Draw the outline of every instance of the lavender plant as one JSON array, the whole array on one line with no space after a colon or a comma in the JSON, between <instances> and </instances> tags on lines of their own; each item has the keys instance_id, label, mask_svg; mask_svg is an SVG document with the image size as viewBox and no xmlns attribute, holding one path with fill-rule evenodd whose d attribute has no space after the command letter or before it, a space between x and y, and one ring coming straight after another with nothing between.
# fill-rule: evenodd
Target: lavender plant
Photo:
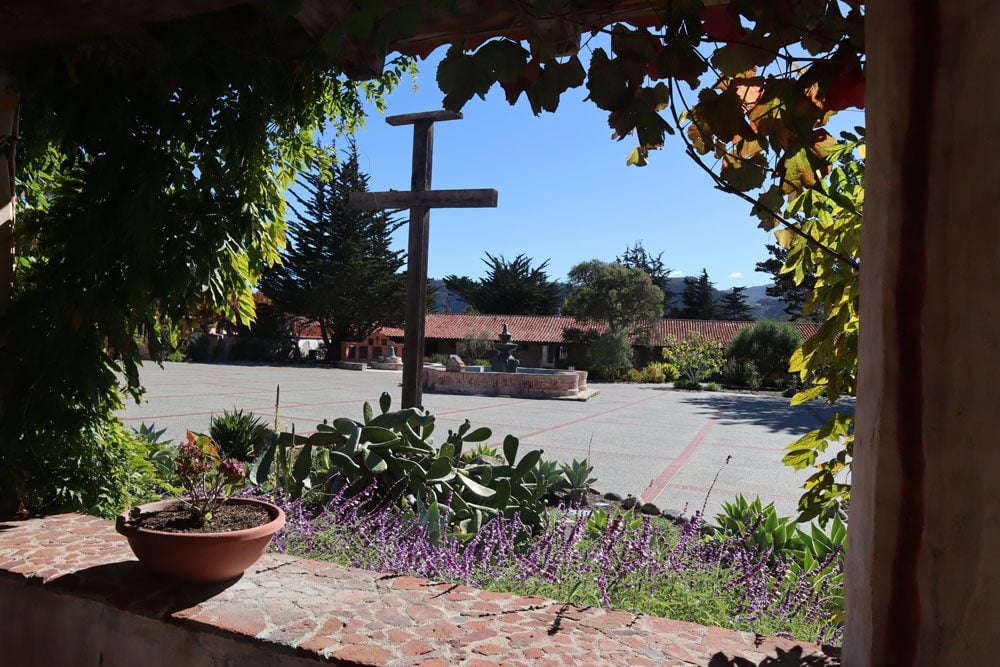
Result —
<instances>
[{"instance_id":1,"label":"lavender plant","mask_svg":"<svg viewBox=\"0 0 1000 667\"><path fill-rule=\"evenodd\" d=\"M466 584L499 591L544 596L583 605L598 605L763 633L831 643L839 641L840 626L830 608L840 595L841 551L833 552L812 571L799 571L788 558L772 558L770 551L747 543L743 536L707 539L700 515L681 528L662 520L619 513L594 522L589 514L562 510L549 512L544 530L532 534L519 516L490 518L475 535L464 537L438 532L411 511L398 505L384 505L376 511L369 510L374 484L356 497L339 492L321 510L311 509L299 501L282 501L288 521L271 545L279 551L384 572ZM442 503L440 512L449 512L447 503Z\"/></svg>"}]
</instances>

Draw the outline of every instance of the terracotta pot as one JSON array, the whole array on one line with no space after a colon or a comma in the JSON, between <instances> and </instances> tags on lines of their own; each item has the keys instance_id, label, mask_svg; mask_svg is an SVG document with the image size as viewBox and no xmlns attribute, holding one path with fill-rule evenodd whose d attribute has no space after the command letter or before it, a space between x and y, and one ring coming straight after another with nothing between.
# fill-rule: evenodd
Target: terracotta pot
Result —
<instances>
[{"instance_id":1,"label":"terracotta pot","mask_svg":"<svg viewBox=\"0 0 1000 667\"><path fill-rule=\"evenodd\" d=\"M116 520L116 531L127 537L130 547L141 563L152 571L180 580L199 583L214 583L230 580L240 575L261 556L274 534L285 525L285 513L276 506L259 500L230 498L226 504L248 504L263 507L273 518L270 522L253 528L226 532L206 533L177 533L145 529L127 524L128 512L121 513ZM176 500L167 500L140 505L140 511L144 513L160 510L175 504Z\"/></svg>"}]
</instances>

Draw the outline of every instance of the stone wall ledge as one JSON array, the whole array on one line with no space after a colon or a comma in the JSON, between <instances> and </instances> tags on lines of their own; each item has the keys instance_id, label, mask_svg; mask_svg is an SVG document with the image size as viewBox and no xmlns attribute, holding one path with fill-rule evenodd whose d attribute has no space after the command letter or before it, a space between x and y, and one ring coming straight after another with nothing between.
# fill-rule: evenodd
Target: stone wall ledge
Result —
<instances>
[{"instance_id":1,"label":"stone wall ledge","mask_svg":"<svg viewBox=\"0 0 1000 667\"><path fill-rule=\"evenodd\" d=\"M5 618L0 627L0 654L9 665L198 666L242 665L299 666L322 664L351 665L710 665L714 667L758 665L839 665L835 651L808 644L619 611L577 607L542 598L493 593L462 586L394 576L269 553L235 583L197 588L149 576L133 557L125 540L115 533L111 521L71 514L0 523L0 598Z\"/></svg>"}]
</instances>

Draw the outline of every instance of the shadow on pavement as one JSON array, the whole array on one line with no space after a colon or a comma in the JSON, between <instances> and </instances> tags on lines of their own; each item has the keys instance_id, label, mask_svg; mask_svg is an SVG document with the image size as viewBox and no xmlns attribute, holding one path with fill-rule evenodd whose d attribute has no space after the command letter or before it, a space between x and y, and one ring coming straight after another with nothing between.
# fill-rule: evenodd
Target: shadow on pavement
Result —
<instances>
[{"instance_id":1,"label":"shadow on pavement","mask_svg":"<svg viewBox=\"0 0 1000 667\"><path fill-rule=\"evenodd\" d=\"M837 411L853 412L854 407L853 402L843 402L834 407L818 402L793 407L788 404L788 398L727 393L711 394L693 394L683 397L680 402L700 408L706 416L716 415L719 424L752 424L765 427L773 432L804 433L820 426L831 415Z\"/></svg>"}]
</instances>

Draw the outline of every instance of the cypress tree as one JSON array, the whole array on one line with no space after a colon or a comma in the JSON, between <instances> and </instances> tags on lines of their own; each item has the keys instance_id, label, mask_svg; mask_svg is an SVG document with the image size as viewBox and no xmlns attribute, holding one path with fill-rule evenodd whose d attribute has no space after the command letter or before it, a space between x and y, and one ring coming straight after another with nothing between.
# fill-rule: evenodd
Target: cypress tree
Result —
<instances>
[{"instance_id":1,"label":"cypress tree","mask_svg":"<svg viewBox=\"0 0 1000 667\"><path fill-rule=\"evenodd\" d=\"M752 319L751 313L751 309L747 302L747 298L745 293L746 287L740 286L732 288L729 292L725 293L717 309L717 316L724 320L740 321Z\"/></svg>"},{"instance_id":2,"label":"cypress tree","mask_svg":"<svg viewBox=\"0 0 1000 667\"><path fill-rule=\"evenodd\" d=\"M682 305L678 313L679 317L685 319L710 320L716 316L713 294L713 283L709 280L708 271L704 269L698 278L688 277L684 279L684 289L682 295Z\"/></svg>"},{"instance_id":3,"label":"cypress tree","mask_svg":"<svg viewBox=\"0 0 1000 667\"><path fill-rule=\"evenodd\" d=\"M403 223L388 212L351 209L348 202L350 191L368 191L369 176L360 170L356 146L352 142L347 158L330 165L319 163L297 183L301 191L292 190L290 206L296 217L288 223L288 246L281 263L269 272L262 283L262 291L286 313L318 325L330 361L340 361L342 343L364 339L383 327L402 323L405 305L405 276L399 272L405 261L404 252L390 249L391 235Z\"/></svg>"}]
</instances>

